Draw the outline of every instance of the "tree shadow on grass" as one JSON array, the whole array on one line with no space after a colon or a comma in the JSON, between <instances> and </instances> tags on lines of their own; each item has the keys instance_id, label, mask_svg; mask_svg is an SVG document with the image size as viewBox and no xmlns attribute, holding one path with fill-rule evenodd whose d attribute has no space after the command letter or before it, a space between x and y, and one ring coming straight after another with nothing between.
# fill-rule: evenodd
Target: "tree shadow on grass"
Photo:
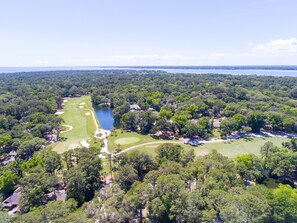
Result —
<instances>
[{"instance_id":1,"label":"tree shadow on grass","mask_svg":"<svg viewBox=\"0 0 297 223\"><path fill-rule=\"evenodd\" d=\"M249 136L243 138L245 142L251 142L255 139L252 137L247 137Z\"/></svg>"}]
</instances>

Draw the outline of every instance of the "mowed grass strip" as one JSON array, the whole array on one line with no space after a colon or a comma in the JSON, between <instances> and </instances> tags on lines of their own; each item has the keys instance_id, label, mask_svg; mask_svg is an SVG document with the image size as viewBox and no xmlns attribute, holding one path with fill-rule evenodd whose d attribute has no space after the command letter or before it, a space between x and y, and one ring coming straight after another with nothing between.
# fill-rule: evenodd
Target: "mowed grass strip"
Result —
<instances>
[{"instance_id":1,"label":"mowed grass strip","mask_svg":"<svg viewBox=\"0 0 297 223\"><path fill-rule=\"evenodd\" d=\"M129 151L130 152L135 150L148 153L154 156L156 153L155 151L157 147L161 145L161 143L172 142L176 142L183 146L186 149L194 149L195 155L200 156L206 155L215 149L222 154L229 157L229 158L233 158L239 155L251 153L260 156L260 150L264 143L270 141L276 146L281 146L282 142L289 141L289 138L275 137L266 137L244 138L228 142L206 143L195 147L188 145L184 144L180 144L180 141L164 140L158 140L154 139L149 136L142 135L135 133L126 132L122 133L117 133L117 136L114 135L109 138L109 144L113 145L113 148L117 148L116 142L126 141L125 140L129 141L129 138L133 138L138 137L139 139L137 143L126 144L122 144L119 149L125 149L134 146L149 142L160 142L160 144L151 144L140 146Z\"/></svg>"},{"instance_id":2,"label":"mowed grass strip","mask_svg":"<svg viewBox=\"0 0 297 223\"><path fill-rule=\"evenodd\" d=\"M76 148L81 146L80 142L85 140L89 143L92 143L94 133L96 129L96 125L95 125L93 117L90 111L94 111L91 105L91 100L90 96L81 96L83 97L71 98L67 98L63 99L68 101L64 103L64 107L61 111L65 112L60 115L65 121L63 124L72 126L73 128L72 130L65 133L61 133L59 137L64 137L67 139L62 142L58 142L52 145L51 146L53 150L59 153L62 153L67 150ZM98 124L97 120L96 121Z\"/></svg>"}]
</instances>

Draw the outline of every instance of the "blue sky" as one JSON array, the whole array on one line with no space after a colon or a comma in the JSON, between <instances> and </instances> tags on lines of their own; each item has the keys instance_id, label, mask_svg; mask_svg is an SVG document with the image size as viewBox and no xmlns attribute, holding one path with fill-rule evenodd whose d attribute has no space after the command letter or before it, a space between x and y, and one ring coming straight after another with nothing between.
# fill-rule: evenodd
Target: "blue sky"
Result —
<instances>
[{"instance_id":1,"label":"blue sky","mask_svg":"<svg viewBox=\"0 0 297 223\"><path fill-rule=\"evenodd\" d=\"M297 0L291 0L164 0L37 0L0 0L0 66L89 66L142 65L297 65L297 60Z\"/></svg>"}]
</instances>

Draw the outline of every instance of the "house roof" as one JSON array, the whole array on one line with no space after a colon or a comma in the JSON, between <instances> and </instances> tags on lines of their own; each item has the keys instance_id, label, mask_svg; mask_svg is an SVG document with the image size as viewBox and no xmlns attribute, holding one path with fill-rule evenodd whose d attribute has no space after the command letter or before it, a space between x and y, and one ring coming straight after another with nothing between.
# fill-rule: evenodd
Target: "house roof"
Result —
<instances>
[{"instance_id":1,"label":"house roof","mask_svg":"<svg viewBox=\"0 0 297 223\"><path fill-rule=\"evenodd\" d=\"M13 206L17 206L19 203L19 199L21 195L20 188L19 188L15 190L12 195L2 202L2 205L7 208L12 208Z\"/></svg>"},{"instance_id":2,"label":"house roof","mask_svg":"<svg viewBox=\"0 0 297 223\"><path fill-rule=\"evenodd\" d=\"M56 190L56 200L59 201L65 201L66 199L66 191L64 190Z\"/></svg>"},{"instance_id":3,"label":"house roof","mask_svg":"<svg viewBox=\"0 0 297 223\"><path fill-rule=\"evenodd\" d=\"M220 126L220 121L218 119L214 119L213 122L213 127L215 128L219 128Z\"/></svg>"},{"instance_id":4,"label":"house roof","mask_svg":"<svg viewBox=\"0 0 297 223\"><path fill-rule=\"evenodd\" d=\"M56 190L53 192L51 192L47 194L46 195L47 200L50 200L63 201L63 203L66 199L66 191L64 190Z\"/></svg>"},{"instance_id":5,"label":"house roof","mask_svg":"<svg viewBox=\"0 0 297 223\"><path fill-rule=\"evenodd\" d=\"M16 156L17 154L17 152L16 151L12 151L7 155L12 156Z\"/></svg>"},{"instance_id":6,"label":"house roof","mask_svg":"<svg viewBox=\"0 0 297 223\"><path fill-rule=\"evenodd\" d=\"M130 109L133 110L140 110L142 109L138 106L140 105L135 104L131 104L133 105L130 105Z\"/></svg>"},{"instance_id":7,"label":"house roof","mask_svg":"<svg viewBox=\"0 0 297 223\"><path fill-rule=\"evenodd\" d=\"M4 166L9 164L10 163L15 161L15 157L13 156L8 157L5 161L2 162L2 163Z\"/></svg>"}]
</instances>

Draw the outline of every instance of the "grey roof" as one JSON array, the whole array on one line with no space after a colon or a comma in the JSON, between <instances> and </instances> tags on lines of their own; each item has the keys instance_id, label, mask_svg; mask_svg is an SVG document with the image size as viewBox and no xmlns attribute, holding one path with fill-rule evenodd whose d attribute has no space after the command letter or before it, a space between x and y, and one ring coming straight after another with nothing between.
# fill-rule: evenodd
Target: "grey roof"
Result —
<instances>
[{"instance_id":1,"label":"grey roof","mask_svg":"<svg viewBox=\"0 0 297 223\"><path fill-rule=\"evenodd\" d=\"M65 201L66 199L66 191L64 190L56 190L56 200L59 201Z\"/></svg>"},{"instance_id":2,"label":"grey roof","mask_svg":"<svg viewBox=\"0 0 297 223\"><path fill-rule=\"evenodd\" d=\"M220 127L220 121L218 119L214 119L213 122L213 127L218 128Z\"/></svg>"},{"instance_id":3,"label":"grey roof","mask_svg":"<svg viewBox=\"0 0 297 223\"><path fill-rule=\"evenodd\" d=\"M12 156L16 156L17 154L17 152L16 151L12 151L7 155Z\"/></svg>"},{"instance_id":4,"label":"grey roof","mask_svg":"<svg viewBox=\"0 0 297 223\"><path fill-rule=\"evenodd\" d=\"M130 105L130 109L133 110L140 110L142 109L138 106L140 105L135 104L131 104L133 105Z\"/></svg>"},{"instance_id":5,"label":"grey roof","mask_svg":"<svg viewBox=\"0 0 297 223\"><path fill-rule=\"evenodd\" d=\"M13 156L8 157L5 161L2 162L2 163L4 166L9 164L10 163L15 161L15 157Z\"/></svg>"},{"instance_id":6,"label":"grey roof","mask_svg":"<svg viewBox=\"0 0 297 223\"><path fill-rule=\"evenodd\" d=\"M51 192L47 194L46 195L47 200L50 200L63 201L63 203L66 199L66 191L64 190L56 190L53 192Z\"/></svg>"},{"instance_id":7,"label":"grey roof","mask_svg":"<svg viewBox=\"0 0 297 223\"><path fill-rule=\"evenodd\" d=\"M11 216L17 212L21 213L21 211L19 207L18 206L14 208L8 212L8 215Z\"/></svg>"},{"instance_id":8,"label":"grey roof","mask_svg":"<svg viewBox=\"0 0 297 223\"><path fill-rule=\"evenodd\" d=\"M2 205L7 208L11 208L18 205L19 203L19 199L21 195L20 188L19 188L15 190L12 195L2 202Z\"/></svg>"}]
</instances>

